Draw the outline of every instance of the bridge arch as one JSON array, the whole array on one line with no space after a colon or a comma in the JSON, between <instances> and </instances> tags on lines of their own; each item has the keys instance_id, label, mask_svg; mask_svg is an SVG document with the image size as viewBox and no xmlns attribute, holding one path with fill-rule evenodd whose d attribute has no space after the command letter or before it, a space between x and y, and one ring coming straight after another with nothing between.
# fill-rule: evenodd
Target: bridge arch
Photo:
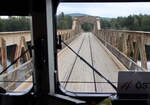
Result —
<instances>
[{"instance_id":1,"label":"bridge arch","mask_svg":"<svg viewBox=\"0 0 150 105\"><path fill-rule=\"evenodd\" d=\"M73 30L77 33L82 32L83 31L81 25L86 22L89 23L93 24L93 32L96 33L99 31L97 30L101 30L100 22L99 17L95 16L76 16L73 21L72 27L72 31Z\"/></svg>"}]
</instances>

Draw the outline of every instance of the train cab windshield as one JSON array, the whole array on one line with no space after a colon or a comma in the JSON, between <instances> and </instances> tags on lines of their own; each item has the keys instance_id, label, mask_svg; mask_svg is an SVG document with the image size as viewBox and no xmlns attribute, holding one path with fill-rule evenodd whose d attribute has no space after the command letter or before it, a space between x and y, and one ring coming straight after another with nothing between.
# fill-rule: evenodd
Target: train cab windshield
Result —
<instances>
[{"instance_id":1,"label":"train cab windshield","mask_svg":"<svg viewBox=\"0 0 150 105\"><path fill-rule=\"evenodd\" d=\"M148 90L143 90L149 88L149 84L148 77L150 69L149 60L149 34L150 28L149 30L150 15L148 10L149 6L149 3L140 3L60 3L57 9L57 35L60 35L62 40L62 49L58 51L57 57L58 63L58 74L59 80L61 87L70 92L85 94L89 93L102 94L112 94L116 93L125 94L142 94L147 93Z\"/></svg>"}]
</instances>

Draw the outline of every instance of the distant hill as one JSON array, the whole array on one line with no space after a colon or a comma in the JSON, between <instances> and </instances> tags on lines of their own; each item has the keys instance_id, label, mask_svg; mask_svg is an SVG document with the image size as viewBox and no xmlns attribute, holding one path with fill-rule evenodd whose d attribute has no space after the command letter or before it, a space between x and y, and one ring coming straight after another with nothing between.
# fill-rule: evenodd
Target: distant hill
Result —
<instances>
[{"instance_id":1,"label":"distant hill","mask_svg":"<svg viewBox=\"0 0 150 105\"><path fill-rule=\"evenodd\" d=\"M112 18L104 17L99 17L99 18L107 21L111 21Z\"/></svg>"},{"instance_id":2,"label":"distant hill","mask_svg":"<svg viewBox=\"0 0 150 105\"><path fill-rule=\"evenodd\" d=\"M70 14L66 14L64 15L68 15L72 17L73 19L77 16L88 16L86 15L90 16L91 16L91 15L80 13L72 13ZM113 18L103 17L98 17L101 19L103 19L109 21Z\"/></svg>"},{"instance_id":3,"label":"distant hill","mask_svg":"<svg viewBox=\"0 0 150 105\"><path fill-rule=\"evenodd\" d=\"M71 16L72 16L73 20L76 16L87 16L88 14L76 13L72 13L70 14L65 14Z\"/></svg>"}]
</instances>

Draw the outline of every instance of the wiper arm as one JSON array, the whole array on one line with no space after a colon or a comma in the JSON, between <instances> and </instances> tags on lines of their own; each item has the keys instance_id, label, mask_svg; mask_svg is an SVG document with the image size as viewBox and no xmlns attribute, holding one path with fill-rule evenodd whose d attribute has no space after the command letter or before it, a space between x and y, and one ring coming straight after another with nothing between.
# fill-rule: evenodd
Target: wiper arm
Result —
<instances>
[{"instance_id":1,"label":"wiper arm","mask_svg":"<svg viewBox=\"0 0 150 105\"><path fill-rule=\"evenodd\" d=\"M62 40L60 41L66 46L75 54L85 63L95 72L101 77L109 83L116 91L117 93L117 87L109 80L99 72L97 71L99 70L97 70L90 64L82 57L77 53L69 46Z\"/></svg>"}]
</instances>

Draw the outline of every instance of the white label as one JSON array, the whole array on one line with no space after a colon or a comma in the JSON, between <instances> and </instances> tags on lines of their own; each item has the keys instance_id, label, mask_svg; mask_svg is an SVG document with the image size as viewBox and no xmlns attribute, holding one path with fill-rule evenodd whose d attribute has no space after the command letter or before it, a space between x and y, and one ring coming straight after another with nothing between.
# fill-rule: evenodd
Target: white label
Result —
<instances>
[{"instance_id":1,"label":"white label","mask_svg":"<svg viewBox=\"0 0 150 105\"><path fill-rule=\"evenodd\" d=\"M132 71L128 72L121 72L123 71L119 72L118 81L118 93L123 94L150 94L150 72L141 72L135 71L137 72Z\"/></svg>"}]
</instances>

